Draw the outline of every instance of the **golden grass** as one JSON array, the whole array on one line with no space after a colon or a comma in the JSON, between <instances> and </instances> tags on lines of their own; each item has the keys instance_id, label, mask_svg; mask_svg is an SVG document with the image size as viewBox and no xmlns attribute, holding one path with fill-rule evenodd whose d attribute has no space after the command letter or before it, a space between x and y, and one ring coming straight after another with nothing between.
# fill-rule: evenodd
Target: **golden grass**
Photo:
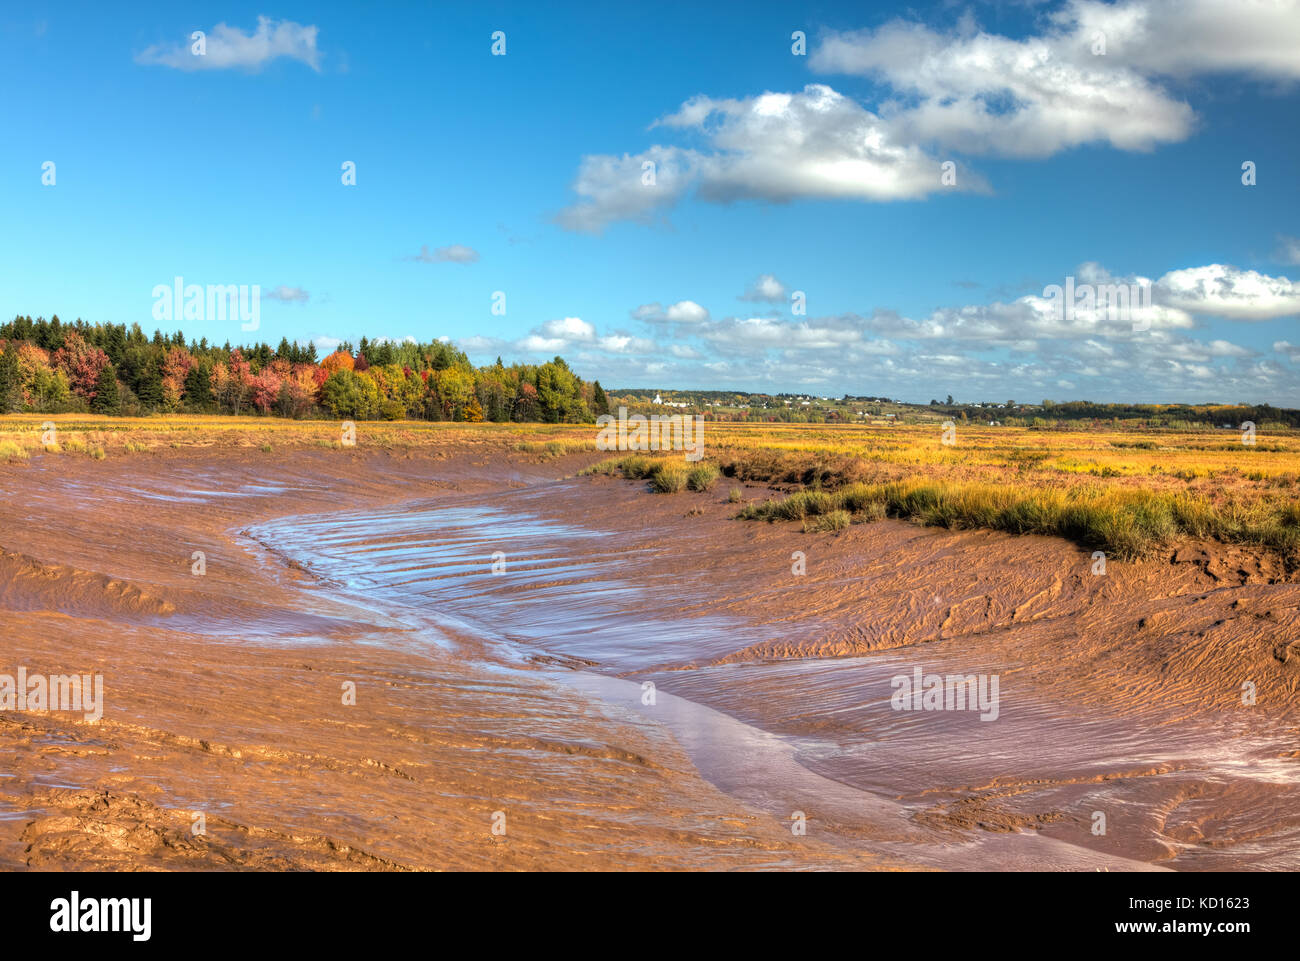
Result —
<instances>
[{"instance_id":1,"label":"golden grass","mask_svg":"<svg viewBox=\"0 0 1300 961\"><path fill-rule=\"evenodd\" d=\"M890 515L928 525L1053 535L1123 558L1137 557L1189 537L1273 548L1300 558L1300 432L1259 434L1255 446L1242 444L1237 431L1109 430L1044 431L1026 428L957 427L957 445L943 446L939 425L864 426L709 424L705 435L706 453L728 478L771 486L779 496L745 506L738 516L755 519L803 521L809 530L835 529L844 522L840 510L859 523ZM593 469L644 478L661 458L631 455L599 464ZM727 499L735 504L744 496L738 492Z\"/></svg>"},{"instance_id":2,"label":"golden grass","mask_svg":"<svg viewBox=\"0 0 1300 961\"><path fill-rule=\"evenodd\" d=\"M739 516L746 519L797 520L825 517L846 513L865 520L891 516L951 529L974 528L1057 536L1127 559L1143 556L1180 538L1201 537L1274 548L1289 554L1300 548L1300 503L1259 501L1216 512L1205 499L1184 494L1086 486L1057 489L1028 489L1016 486L914 479L876 484L853 484L834 491L806 490L743 508Z\"/></svg>"},{"instance_id":3,"label":"golden grass","mask_svg":"<svg viewBox=\"0 0 1300 961\"><path fill-rule=\"evenodd\" d=\"M133 418L72 414L0 416L0 443L8 442L30 455L42 453L41 437L44 422L54 422L60 447L95 456L91 447L99 447L110 457L184 450L262 448L269 444L274 449L341 448L341 421L298 421L269 417L238 417L195 415L176 415ZM502 445L545 457L595 450L595 426L586 425L513 424L409 421L373 422L356 422L356 448L396 450L447 449Z\"/></svg>"},{"instance_id":4,"label":"golden grass","mask_svg":"<svg viewBox=\"0 0 1300 961\"><path fill-rule=\"evenodd\" d=\"M0 440L0 461L25 460L28 458L29 454L26 448L19 444L11 440Z\"/></svg>"},{"instance_id":5,"label":"golden grass","mask_svg":"<svg viewBox=\"0 0 1300 961\"><path fill-rule=\"evenodd\" d=\"M1236 430L1065 430L957 425L957 444L943 446L939 423L877 426L707 423L704 432L707 462L691 465L680 455L618 455L587 469L650 481L665 463L681 468L683 487L708 489L715 468L732 481L769 485L777 495L807 494L811 499L780 506L750 503L745 516L801 520L843 510L858 522L888 514L926 524L1052 534L1128 557L1186 537L1212 537L1231 542L1271 546L1292 554L1300 550L1300 431L1259 431L1255 446L1242 444ZM294 421L263 417L178 416L138 418L100 418L83 415L17 415L0 418L0 461L22 461L41 452L41 423L54 420L64 451L84 451L92 456L164 455L167 451L209 448L340 449L341 425L336 421ZM544 459L595 452L595 425L510 424L397 421L356 423L356 448L393 451L502 449ZM673 487L675 472L667 472L664 486ZM742 492L727 497L738 504Z\"/></svg>"}]
</instances>

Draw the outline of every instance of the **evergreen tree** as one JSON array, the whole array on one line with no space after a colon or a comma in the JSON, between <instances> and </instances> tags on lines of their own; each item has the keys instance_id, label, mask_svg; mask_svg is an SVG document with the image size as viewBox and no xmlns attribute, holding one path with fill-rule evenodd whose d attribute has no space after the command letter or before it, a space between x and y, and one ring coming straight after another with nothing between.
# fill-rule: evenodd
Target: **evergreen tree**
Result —
<instances>
[{"instance_id":1,"label":"evergreen tree","mask_svg":"<svg viewBox=\"0 0 1300 961\"><path fill-rule=\"evenodd\" d=\"M185 379L183 394L185 401L193 408L203 410L209 408L213 401L211 386L211 364L201 361L191 368Z\"/></svg>"},{"instance_id":2,"label":"evergreen tree","mask_svg":"<svg viewBox=\"0 0 1300 961\"><path fill-rule=\"evenodd\" d=\"M16 349L12 347L0 353L0 413L7 413L17 408L19 374Z\"/></svg>"},{"instance_id":3,"label":"evergreen tree","mask_svg":"<svg viewBox=\"0 0 1300 961\"><path fill-rule=\"evenodd\" d=\"M96 383L95 395L91 402L92 411L99 414L118 414L120 410L120 402L119 389L115 370L111 362L102 369Z\"/></svg>"},{"instance_id":4,"label":"evergreen tree","mask_svg":"<svg viewBox=\"0 0 1300 961\"><path fill-rule=\"evenodd\" d=\"M142 406L151 411L161 408L164 398L161 370L159 361L155 358L150 360L143 369L135 386L135 392Z\"/></svg>"}]
</instances>

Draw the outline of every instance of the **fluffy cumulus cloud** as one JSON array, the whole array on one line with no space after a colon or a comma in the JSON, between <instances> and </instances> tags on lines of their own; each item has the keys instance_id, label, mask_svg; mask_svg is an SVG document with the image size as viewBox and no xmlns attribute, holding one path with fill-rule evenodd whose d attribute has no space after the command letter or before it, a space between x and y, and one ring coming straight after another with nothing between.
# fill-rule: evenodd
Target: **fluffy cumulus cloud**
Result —
<instances>
[{"instance_id":1,"label":"fluffy cumulus cloud","mask_svg":"<svg viewBox=\"0 0 1300 961\"><path fill-rule=\"evenodd\" d=\"M698 158L699 193L704 199L724 202L741 199L784 201L800 198L883 200L918 198L941 188L940 162L913 146L896 142L873 113L825 84L810 84L800 93L767 93L742 100L696 97L659 123L670 128L690 129L705 134L717 150Z\"/></svg>"},{"instance_id":2,"label":"fluffy cumulus cloud","mask_svg":"<svg viewBox=\"0 0 1300 961\"><path fill-rule=\"evenodd\" d=\"M583 158L573 188L580 199L557 215L557 222L566 229L584 232L600 232L612 222L622 220L650 223L658 210L672 206L689 190L696 175L698 156L695 152L672 147L654 146L640 154L616 156L594 155Z\"/></svg>"},{"instance_id":3,"label":"fluffy cumulus cloud","mask_svg":"<svg viewBox=\"0 0 1300 961\"><path fill-rule=\"evenodd\" d=\"M656 213L673 205L693 188L701 200L718 203L753 200L781 203L799 199L838 199L868 201L918 199L943 188L940 161L912 145L896 141L875 114L825 84L811 84L796 93L769 92L743 99L693 98L654 125L666 130L683 131L704 138L710 149L687 149L657 145L637 155L584 157L573 187L579 199L560 214L557 221L568 229L597 232L617 220L652 221ZM973 175L961 179L961 189L983 189L983 182Z\"/></svg>"},{"instance_id":4,"label":"fluffy cumulus cloud","mask_svg":"<svg viewBox=\"0 0 1300 961\"><path fill-rule=\"evenodd\" d=\"M561 319L548 321L543 325L542 330L547 336L572 341L588 341L594 339L596 331L593 325L577 317L566 317Z\"/></svg>"},{"instance_id":5,"label":"fluffy cumulus cloud","mask_svg":"<svg viewBox=\"0 0 1300 961\"><path fill-rule=\"evenodd\" d=\"M1300 5L1294 0L1133 0L1114 4L1085 0L1069 4L1058 18L1078 41L1091 44L1098 32L1106 37L1106 55L1143 72L1174 77L1189 77L1197 74L1240 73L1268 80L1300 79Z\"/></svg>"},{"instance_id":6,"label":"fluffy cumulus cloud","mask_svg":"<svg viewBox=\"0 0 1300 961\"><path fill-rule=\"evenodd\" d=\"M232 69L257 71L273 60L284 58L300 61L318 72L320 68L320 56L317 46L318 28L289 21L277 21L260 15L256 29L248 33L222 22L205 32L200 53L194 38L188 38L179 43L150 46L136 56L136 62L189 71Z\"/></svg>"},{"instance_id":7,"label":"fluffy cumulus cloud","mask_svg":"<svg viewBox=\"0 0 1300 961\"><path fill-rule=\"evenodd\" d=\"M894 96L878 107L884 122L900 141L941 144L964 151L1039 158L1086 143L1103 143L1121 150L1148 150L1160 144L1184 140L1196 126L1192 107L1167 89L1166 79L1233 72L1268 80L1292 81L1300 77L1300 5L1293 0L1134 0L1115 4L1074 0L1049 17L1040 34L1018 39L987 33L967 17L954 30L940 31L919 23L897 19L875 30L830 33L810 57L812 67L823 72L867 75L890 87Z\"/></svg>"},{"instance_id":8,"label":"fluffy cumulus cloud","mask_svg":"<svg viewBox=\"0 0 1300 961\"><path fill-rule=\"evenodd\" d=\"M665 307L658 302L642 305L631 312L633 318L648 324L657 325L690 325L699 324L709 320L710 314L706 308L691 300L682 300Z\"/></svg>"},{"instance_id":9,"label":"fluffy cumulus cloud","mask_svg":"<svg viewBox=\"0 0 1300 961\"><path fill-rule=\"evenodd\" d=\"M548 321L515 343L516 348L529 353L558 353L577 344L587 344L595 340L596 334L594 326L578 317L566 317Z\"/></svg>"},{"instance_id":10,"label":"fluffy cumulus cloud","mask_svg":"<svg viewBox=\"0 0 1300 961\"><path fill-rule=\"evenodd\" d=\"M942 33L919 24L894 22L875 30L830 36L813 55L812 66L828 72L863 74L883 80L898 94L880 109L898 135L914 142L932 142L964 151L1041 158L1084 143L1102 142L1123 150L1148 150L1160 143L1183 140L1192 130L1193 110L1135 71L1105 56L1095 56L1073 35L1061 34L1017 40L980 32Z\"/></svg>"},{"instance_id":11,"label":"fluffy cumulus cloud","mask_svg":"<svg viewBox=\"0 0 1300 961\"><path fill-rule=\"evenodd\" d=\"M535 360L562 354L573 359L590 362L602 372L608 363L621 358L641 357L654 358L661 350L653 339L620 330L599 333L594 325L578 317L565 317L549 320L532 329L524 336L514 340L477 335L459 339L457 345L471 354L484 355L511 353L529 355Z\"/></svg>"},{"instance_id":12,"label":"fluffy cumulus cloud","mask_svg":"<svg viewBox=\"0 0 1300 961\"><path fill-rule=\"evenodd\" d=\"M722 203L743 200L780 203L804 199L835 199L873 202L920 199L942 189L939 150L1039 159L1089 143L1138 152L1187 139L1197 127L1195 111L1171 86L1189 79L1235 73L1273 84L1300 80L1300 0L1072 0L1040 19L1040 29L1015 39L982 29L969 13L950 29L898 18L873 29L826 33L808 58L810 68L822 74L863 76L876 81L880 99L866 105L821 82L798 91L719 99L700 93L651 128L690 139L691 147L659 143L639 153L584 156L572 187L577 199L556 218L567 229L598 232L615 221L654 222L692 191L703 201ZM955 189L987 191L979 175L962 166Z\"/></svg>"},{"instance_id":13,"label":"fluffy cumulus cloud","mask_svg":"<svg viewBox=\"0 0 1300 961\"><path fill-rule=\"evenodd\" d=\"M1274 277L1221 264L1212 264L1207 266L1172 271L1161 277L1157 284L1157 296L1166 303L1192 312L1240 320L1258 321L1300 315L1300 283L1293 283L1286 276Z\"/></svg>"},{"instance_id":14,"label":"fluffy cumulus cloud","mask_svg":"<svg viewBox=\"0 0 1300 961\"><path fill-rule=\"evenodd\" d=\"M780 303L785 300L787 291L785 285L772 274L762 274L753 282L749 285L739 299L749 302L768 303Z\"/></svg>"}]
</instances>

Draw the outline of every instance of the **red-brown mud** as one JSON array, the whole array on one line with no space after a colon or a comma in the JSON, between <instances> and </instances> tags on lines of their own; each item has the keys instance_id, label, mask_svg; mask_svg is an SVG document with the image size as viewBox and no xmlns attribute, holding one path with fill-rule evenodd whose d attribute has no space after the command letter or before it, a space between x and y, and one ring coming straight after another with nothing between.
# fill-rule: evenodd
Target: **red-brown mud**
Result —
<instances>
[{"instance_id":1,"label":"red-brown mud","mask_svg":"<svg viewBox=\"0 0 1300 961\"><path fill-rule=\"evenodd\" d=\"M436 455L327 450L150 454L98 461L49 456L0 469L0 673L104 674L106 707L97 723L70 712L0 712L0 866L7 868L222 869L955 868L1295 868L1300 826L1298 587L1277 558L1209 543L1095 574L1091 555L1056 540L935 531L888 520L829 535L736 520L725 491L651 496L639 483L570 476L594 454L543 461L488 445ZM891 678L923 672L998 675L999 713L894 711Z\"/></svg>"}]
</instances>

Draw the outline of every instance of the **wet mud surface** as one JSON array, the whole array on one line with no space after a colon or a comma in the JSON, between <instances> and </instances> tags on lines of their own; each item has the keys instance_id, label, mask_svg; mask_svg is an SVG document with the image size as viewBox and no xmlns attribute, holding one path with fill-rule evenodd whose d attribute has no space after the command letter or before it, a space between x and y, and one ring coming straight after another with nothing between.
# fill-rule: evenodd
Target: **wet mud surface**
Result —
<instances>
[{"instance_id":1,"label":"wet mud surface","mask_svg":"<svg viewBox=\"0 0 1300 961\"><path fill-rule=\"evenodd\" d=\"M543 462L489 444L436 457L333 451L192 453L82 462L40 457L0 475L0 673L103 674L105 714L0 711L0 868L421 870L426 869L1294 869L1300 866L1299 587L1276 558L1216 544L1186 544L1170 555L1095 572L1090 554L1053 539L931 530L887 520L833 534L733 520L725 482L706 494L649 495L640 483L571 475L595 457L579 454ZM895 710L894 678L927 675L998 678L996 720L973 710Z\"/></svg>"}]
</instances>

